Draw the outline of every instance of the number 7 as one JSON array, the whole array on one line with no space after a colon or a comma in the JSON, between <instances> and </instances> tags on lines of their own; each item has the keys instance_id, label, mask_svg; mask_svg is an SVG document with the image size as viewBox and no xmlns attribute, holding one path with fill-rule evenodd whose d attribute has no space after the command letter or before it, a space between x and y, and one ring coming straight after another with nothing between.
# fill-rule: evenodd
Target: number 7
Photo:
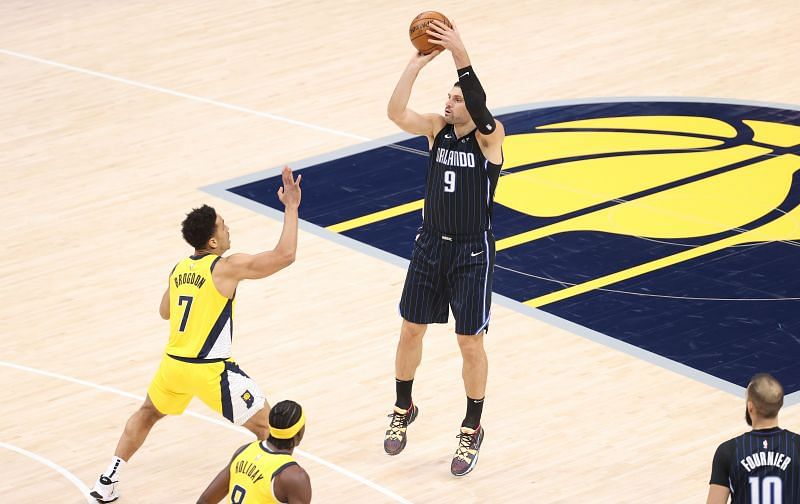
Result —
<instances>
[{"instance_id":1,"label":"number 7","mask_svg":"<svg viewBox=\"0 0 800 504\"><path fill-rule=\"evenodd\" d=\"M179 306L183 305L185 300L186 305L179 329L179 332L184 332L188 319L189 314L193 300L193 296L179 296L178 305Z\"/></svg>"}]
</instances>

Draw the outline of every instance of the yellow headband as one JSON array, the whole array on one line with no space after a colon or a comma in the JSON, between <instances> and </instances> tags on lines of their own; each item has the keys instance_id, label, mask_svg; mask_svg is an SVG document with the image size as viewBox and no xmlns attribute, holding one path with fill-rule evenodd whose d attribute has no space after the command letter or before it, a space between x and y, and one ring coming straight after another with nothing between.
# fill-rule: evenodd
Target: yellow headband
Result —
<instances>
[{"instance_id":1,"label":"yellow headband","mask_svg":"<svg viewBox=\"0 0 800 504\"><path fill-rule=\"evenodd\" d=\"M297 422L293 425L289 427L281 429L276 428L272 426L269 427L270 435L277 439L291 439L296 436L299 431L304 427L305 421L304 411L301 408L301 415Z\"/></svg>"}]
</instances>

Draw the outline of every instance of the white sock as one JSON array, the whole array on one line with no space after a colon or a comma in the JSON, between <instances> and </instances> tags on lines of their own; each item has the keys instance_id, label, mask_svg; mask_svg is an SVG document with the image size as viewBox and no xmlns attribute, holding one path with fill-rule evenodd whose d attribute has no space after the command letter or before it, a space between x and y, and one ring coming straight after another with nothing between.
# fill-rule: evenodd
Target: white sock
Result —
<instances>
[{"instance_id":1,"label":"white sock","mask_svg":"<svg viewBox=\"0 0 800 504\"><path fill-rule=\"evenodd\" d=\"M116 456L113 456L110 464L106 470L101 474L109 478L113 481L118 481L120 473L126 462L122 459Z\"/></svg>"}]
</instances>

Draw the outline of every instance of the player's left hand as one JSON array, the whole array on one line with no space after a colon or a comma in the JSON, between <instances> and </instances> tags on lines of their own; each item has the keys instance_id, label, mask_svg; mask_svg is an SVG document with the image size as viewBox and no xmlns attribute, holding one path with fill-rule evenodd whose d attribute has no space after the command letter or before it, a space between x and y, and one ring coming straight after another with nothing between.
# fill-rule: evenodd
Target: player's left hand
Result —
<instances>
[{"instance_id":1,"label":"player's left hand","mask_svg":"<svg viewBox=\"0 0 800 504\"><path fill-rule=\"evenodd\" d=\"M460 37L457 27L451 21L452 29L442 22L434 19L428 26L426 33L431 36L429 42L437 44L452 52L459 51L465 51L464 45Z\"/></svg>"},{"instance_id":2,"label":"player's left hand","mask_svg":"<svg viewBox=\"0 0 800 504\"><path fill-rule=\"evenodd\" d=\"M282 171L282 187L278 190L277 195L280 201L284 204L286 208L298 209L301 199L301 194L300 183L303 175L298 175L296 179L292 176L292 170L287 166L285 166Z\"/></svg>"}]
</instances>

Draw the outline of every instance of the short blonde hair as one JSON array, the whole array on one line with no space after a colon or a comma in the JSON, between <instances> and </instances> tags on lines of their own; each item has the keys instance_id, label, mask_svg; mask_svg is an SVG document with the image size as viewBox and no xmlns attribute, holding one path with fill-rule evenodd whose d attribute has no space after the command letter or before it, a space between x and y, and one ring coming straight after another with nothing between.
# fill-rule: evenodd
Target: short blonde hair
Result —
<instances>
[{"instance_id":1,"label":"short blonde hair","mask_svg":"<svg viewBox=\"0 0 800 504\"><path fill-rule=\"evenodd\" d=\"M747 388L747 399L753 402L756 411L759 416L763 418L775 418L783 405L784 393L782 385L771 375L767 373L759 373L752 378Z\"/></svg>"}]
</instances>

